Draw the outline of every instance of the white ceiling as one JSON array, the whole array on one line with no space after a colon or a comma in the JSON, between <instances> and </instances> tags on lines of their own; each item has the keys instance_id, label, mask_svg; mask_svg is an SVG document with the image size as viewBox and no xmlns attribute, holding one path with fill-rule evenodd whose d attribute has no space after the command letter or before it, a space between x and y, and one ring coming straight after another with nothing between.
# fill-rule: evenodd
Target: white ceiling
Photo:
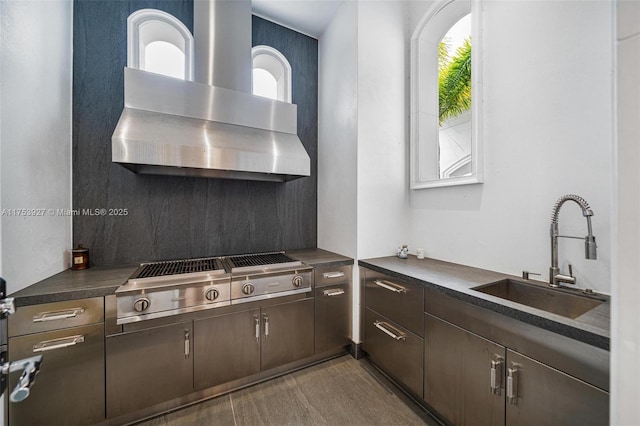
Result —
<instances>
[{"instance_id":1,"label":"white ceiling","mask_svg":"<svg viewBox=\"0 0 640 426\"><path fill-rule=\"evenodd\" d=\"M252 7L255 14L267 19L315 38L319 38L322 33L329 23L337 10L342 4L344 0L252 0Z\"/></svg>"}]
</instances>

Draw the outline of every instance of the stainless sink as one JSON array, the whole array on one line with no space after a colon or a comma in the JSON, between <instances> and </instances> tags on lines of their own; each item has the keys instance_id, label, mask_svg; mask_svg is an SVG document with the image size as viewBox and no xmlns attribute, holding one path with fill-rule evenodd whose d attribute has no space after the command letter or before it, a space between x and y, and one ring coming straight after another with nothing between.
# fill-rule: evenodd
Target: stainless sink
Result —
<instances>
[{"instance_id":1,"label":"stainless sink","mask_svg":"<svg viewBox=\"0 0 640 426\"><path fill-rule=\"evenodd\" d=\"M510 279L504 279L499 281L473 288L477 291L531 307L546 311L555 314L574 319L593 309L606 301L606 298L593 295L586 295L571 289L566 290L547 287L542 284L537 284Z\"/></svg>"}]
</instances>

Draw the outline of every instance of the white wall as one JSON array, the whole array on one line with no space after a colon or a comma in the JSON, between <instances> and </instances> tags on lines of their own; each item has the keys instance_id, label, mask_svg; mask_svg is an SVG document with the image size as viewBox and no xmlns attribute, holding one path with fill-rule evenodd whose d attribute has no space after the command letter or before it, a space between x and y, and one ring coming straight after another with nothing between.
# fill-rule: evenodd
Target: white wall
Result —
<instances>
[{"instance_id":1,"label":"white wall","mask_svg":"<svg viewBox=\"0 0 640 426\"><path fill-rule=\"evenodd\" d=\"M1 209L71 209L71 154L72 2L67 0L28 1L6 0L0 2L1 25L0 30L0 157ZM68 251L71 247L71 217L50 215L45 211L44 217L11 216L6 213L0 217L1 237L1 274L7 280L9 294L68 268Z\"/></svg>"},{"instance_id":2,"label":"white wall","mask_svg":"<svg viewBox=\"0 0 640 426\"><path fill-rule=\"evenodd\" d=\"M407 32L405 28L406 2L382 1L365 1L360 3L358 11L358 226L358 258L378 257L394 254L398 246L408 242L409 220L407 157L408 117L407 89L408 85L408 56Z\"/></svg>"},{"instance_id":3,"label":"white wall","mask_svg":"<svg viewBox=\"0 0 640 426\"><path fill-rule=\"evenodd\" d=\"M318 247L354 258L357 254L357 177L358 98L357 75L358 70L357 55L357 2L346 2L339 9L330 24L319 39L319 79L318 160Z\"/></svg>"},{"instance_id":4,"label":"white wall","mask_svg":"<svg viewBox=\"0 0 640 426\"><path fill-rule=\"evenodd\" d=\"M637 282L640 275L640 222L639 218L640 206L640 170L638 166L640 162L640 62L640 1L618 0L617 5L617 171L614 187L617 191L617 202L615 206L615 236L618 243L614 246L612 327L611 364L611 425L636 425L640 416L640 368L638 364L640 357L640 318L637 313L640 302L640 287Z\"/></svg>"},{"instance_id":5,"label":"white wall","mask_svg":"<svg viewBox=\"0 0 640 426\"><path fill-rule=\"evenodd\" d=\"M408 203L407 194L405 138L406 127L406 76L403 65L407 60L404 2L366 2L345 2L319 40L319 74L320 78L319 117L318 247L346 255L356 259L389 255L400 245L407 241ZM360 287L355 285L353 297L353 312L360 312ZM359 315L353 315L353 341L359 342ZM357 265L354 269L354 284L359 282Z\"/></svg>"},{"instance_id":6,"label":"white wall","mask_svg":"<svg viewBox=\"0 0 640 426\"><path fill-rule=\"evenodd\" d=\"M539 1L484 1L484 133L485 183L480 185L411 191L411 247L425 247L426 256L514 274L526 270L543 273L542 279L547 279L550 262L549 231L551 210L557 198L566 193L574 193L585 197L594 211L593 224L598 246L598 261L584 260L584 243L574 240L560 239L560 264L565 273L568 262L572 262L579 286L610 292L611 240L612 112L612 15L610 2ZM560 217L560 233L585 237L586 223L576 204L564 205ZM414 16L421 16L424 5L413 3Z\"/></svg>"}]
</instances>

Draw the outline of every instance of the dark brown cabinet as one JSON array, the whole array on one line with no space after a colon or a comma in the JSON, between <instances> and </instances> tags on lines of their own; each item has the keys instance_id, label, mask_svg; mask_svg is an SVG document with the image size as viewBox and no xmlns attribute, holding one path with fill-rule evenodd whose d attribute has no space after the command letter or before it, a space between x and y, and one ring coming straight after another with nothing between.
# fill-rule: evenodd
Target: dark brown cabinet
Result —
<instances>
[{"instance_id":1,"label":"dark brown cabinet","mask_svg":"<svg viewBox=\"0 0 640 426\"><path fill-rule=\"evenodd\" d=\"M505 413L504 380L505 348L492 342L430 315L425 313L424 400L440 414L450 422L457 425L503 425Z\"/></svg>"},{"instance_id":2,"label":"dark brown cabinet","mask_svg":"<svg viewBox=\"0 0 640 426\"><path fill-rule=\"evenodd\" d=\"M112 335L106 338L107 417L114 417L188 394L193 390L192 321Z\"/></svg>"},{"instance_id":3,"label":"dark brown cabinet","mask_svg":"<svg viewBox=\"0 0 640 426\"><path fill-rule=\"evenodd\" d=\"M196 373L194 379L195 390L199 390L223 384L311 356L314 348L313 299L305 299L232 313L194 321L194 369Z\"/></svg>"},{"instance_id":4,"label":"dark brown cabinet","mask_svg":"<svg viewBox=\"0 0 640 426\"><path fill-rule=\"evenodd\" d=\"M449 422L455 425L488 425L501 426L526 425L537 426L542 425L595 426L608 424L609 410L609 397L608 393L581 380L526 356L431 315L425 313L424 400Z\"/></svg>"},{"instance_id":5,"label":"dark brown cabinet","mask_svg":"<svg viewBox=\"0 0 640 426\"><path fill-rule=\"evenodd\" d=\"M20 307L8 319L8 359L14 361L42 354L40 370L30 390L29 397L20 402L8 404L8 416L10 425L82 425L98 423L105 419L104 330L104 313L103 298L92 298L25 306ZM9 375L7 394L14 389L23 371L19 371Z\"/></svg>"},{"instance_id":6,"label":"dark brown cabinet","mask_svg":"<svg viewBox=\"0 0 640 426\"><path fill-rule=\"evenodd\" d=\"M260 342L261 338L260 315L260 309L251 310L203 319L194 321L194 335L196 339L194 347L194 369L197 373L194 378L195 389L199 390L218 385L258 373L260 369Z\"/></svg>"},{"instance_id":7,"label":"dark brown cabinet","mask_svg":"<svg viewBox=\"0 0 640 426\"><path fill-rule=\"evenodd\" d=\"M350 342L351 336L351 302L351 266L344 266L339 268L323 269L314 271L315 279L315 353L317 354L347 346Z\"/></svg>"}]
</instances>

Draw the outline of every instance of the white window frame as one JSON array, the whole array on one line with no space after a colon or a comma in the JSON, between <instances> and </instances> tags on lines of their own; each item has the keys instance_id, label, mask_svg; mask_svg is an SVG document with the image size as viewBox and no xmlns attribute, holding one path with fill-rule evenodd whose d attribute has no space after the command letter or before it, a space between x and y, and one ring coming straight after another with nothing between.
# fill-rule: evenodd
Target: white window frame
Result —
<instances>
[{"instance_id":1,"label":"white window frame","mask_svg":"<svg viewBox=\"0 0 640 426\"><path fill-rule=\"evenodd\" d=\"M127 67L144 70L145 47L154 41L163 41L174 45L184 53L185 62L184 66L185 72L185 80L193 81L194 67L194 41L193 36L187 27L178 19L169 13L155 9L142 9L132 13L127 20Z\"/></svg>"},{"instance_id":2,"label":"white window frame","mask_svg":"<svg viewBox=\"0 0 640 426\"><path fill-rule=\"evenodd\" d=\"M264 45L259 45L252 48L252 69L260 68L265 70L271 74L275 79L277 84L277 100L285 102L292 103L292 72L290 64L284 55L279 51L272 47Z\"/></svg>"},{"instance_id":3,"label":"white window frame","mask_svg":"<svg viewBox=\"0 0 640 426\"><path fill-rule=\"evenodd\" d=\"M482 27L481 0L438 0L428 9L419 22L411 38L410 161L410 189L417 189L483 183L483 150L482 107L483 102L482 83ZM438 171L438 143L439 139L438 110L438 43L452 26L467 13L471 13L472 43L472 108L471 175L458 177L440 178Z\"/></svg>"}]
</instances>

